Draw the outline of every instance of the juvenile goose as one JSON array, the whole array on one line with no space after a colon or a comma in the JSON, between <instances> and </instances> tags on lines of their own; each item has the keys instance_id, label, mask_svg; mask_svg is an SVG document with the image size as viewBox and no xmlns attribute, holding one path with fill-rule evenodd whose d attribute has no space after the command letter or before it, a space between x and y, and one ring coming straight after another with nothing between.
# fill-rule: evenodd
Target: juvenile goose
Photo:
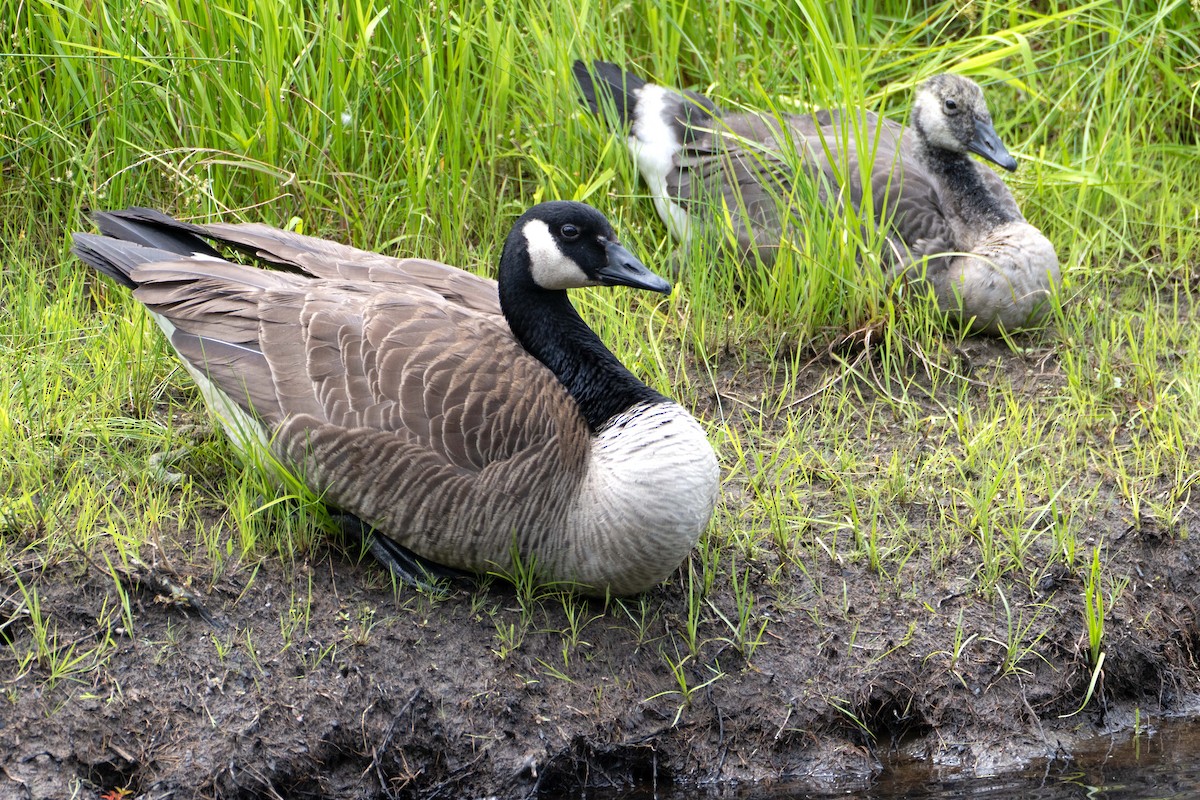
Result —
<instances>
[{"instance_id":1,"label":"juvenile goose","mask_svg":"<svg viewBox=\"0 0 1200 800\"><path fill-rule=\"evenodd\" d=\"M706 97L650 84L609 63L596 61L591 68L577 60L573 70L586 102L595 114L612 102L623 124L630 126L628 144L660 215L673 235L687 244L695 229L723 223L722 206L728 208L743 258L755 253L770 264L781 239L780 199L789 197L794 175L783 152L794 151L792 158L815 181L822 201L861 204L864 186L858 158L874 151L868 174L877 222L888 225L888 251L882 255L893 276L924 277L932 286L941 308L978 332L997 333L1033 325L1043 318L1060 275L1056 250L1039 230L1025 221L1011 193L994 171L968 157L973 152L1012 172L1017 165L996 134L980 87L967 78L949 74L936 75L917 87L909 127L863 110L858 124L837 109L810 115L726 114ZM840 175L850 176L847 187L840 186Z\"/></svg>"},{"instance_id":2,"label":"juvenile goose","mask_svg":"<svg viewBox=\"0 0 1200 800\"><path fill-rule=\"evenodd\" d=\"M621 246L606 218L580 203L552 202L535 206L517 220L503 248L497 283L434 261L389 257L257 224L188 225L154 211L136 208L94 215L103 235L75 234L73 251L85 262L131 290L157 321L228 433L242 451L262 446L330 503L376 529L375 555L403 574L407 549L435 564L476 572L512 569L514 551L546 581L565 581L595 593L635 594L660 582L683 561L712 515L719 481L716 457L700 425L686 410L636 379L573 310L566 288L624 285L665 293L670 287ZM273 271L224 261L200 236L227 245L290 271Z\"/></svg>"}]
</instances>

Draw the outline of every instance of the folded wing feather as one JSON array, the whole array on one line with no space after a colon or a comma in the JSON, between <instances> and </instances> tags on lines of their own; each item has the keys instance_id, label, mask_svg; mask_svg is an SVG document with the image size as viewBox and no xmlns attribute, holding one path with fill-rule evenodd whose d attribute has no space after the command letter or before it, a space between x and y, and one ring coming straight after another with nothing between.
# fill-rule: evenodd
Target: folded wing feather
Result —
<instances>
[{"instance_id":1,"label":"folded wing feather","mask_svg":"<svg viewBox=\"0 0 1200 800\"><path fill-rule=\"evenodd\" d=\"M462 539L480 531L520 527L522 513L537 512L540 521L563 520L590 451L590 433L578 407L548 368L524 351L499 314L493 282L428 261L357 257L346 247L336 269L321 261L323 277L259 269L204 256L189 258L131 243L80 234L75 245L92 263L135 289L136 297L161 319L181 357L235 405L261 423L272 450L330 503L374 524L383 524L400 544L421 543L424 555L452 566L476 567L483 562L505 563L508 543L502 536L486 543L497 552L480 553ZM291 250L278 246L272 258L299 267L319 249ZM416 273L424 276L422 287L406 283ZM263 237L240 235L243 243Z\"/></svg>"}]
</instances>

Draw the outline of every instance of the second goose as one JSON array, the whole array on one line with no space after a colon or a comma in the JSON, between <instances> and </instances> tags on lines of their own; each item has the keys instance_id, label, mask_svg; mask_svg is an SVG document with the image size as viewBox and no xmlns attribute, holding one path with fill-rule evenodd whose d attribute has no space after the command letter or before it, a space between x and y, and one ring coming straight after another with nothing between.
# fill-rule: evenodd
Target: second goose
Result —
<instances>
[{"instance_id":1,"label":"second goose","mask_svg":"<svg viewBox=\"0 0 1200 800\"><path fill-rule=\"evenodd\" d=\"M406 549L435 564L476 572L512 570L514 553L544 581L568 582L592 593L635 594L663 580L684 560L711 517L718 492L718 462L702 428L685 409L639 381L610 352L574 310L564 290L577 287L625 285L664 293L670 287L622 247L605 217L584 204L553 202L535 206L516 221L502 251L498 284L450 266L422 259L397 259L257 224L191 225L143 208L94 215L103 235L75 234L74 253L131 291L158 322L235 444L244 450L265 447L327 502L376 529L372 552L397 571L406 570ZM229 245L288 271L267 270L226 261L205 240Z\"/></svg>"},{"instance_id":2,"label":"second goose","mask_svg":"<svg viewBox=\"0 0 1200 800\"><path fill-rule=\"evenodd\" d=\"M607 62L576 63L573 71L588 106L597 113L610 103L629 130L628 144L658 211L672 234L686 243L698 229L723 224L722 206L728 208L742 255L772 262L781 237L780 199L789 196L794 178L790 163L798 163L810 179L817 179L824 202L850 202L857 208L864 194L859 154L874 153L866 173L879 223L886 225L888 252L881 254L892 276L923 277L932 287L941 308L974 331L994 334L1036 325L1044 319L1061 274L1055 249L1042 233L1024 219L1010 191L996 173L968 156L972 152L1011 172L1017 165L996 134L980 87L969 79L949 74L936 75L918 86L908 127L863 110L857 120L836 109L811 115L727 114L706 97L650 84ZM838 182L842 174L850 176L845 187Z\"/></svg>"}]
</instances>

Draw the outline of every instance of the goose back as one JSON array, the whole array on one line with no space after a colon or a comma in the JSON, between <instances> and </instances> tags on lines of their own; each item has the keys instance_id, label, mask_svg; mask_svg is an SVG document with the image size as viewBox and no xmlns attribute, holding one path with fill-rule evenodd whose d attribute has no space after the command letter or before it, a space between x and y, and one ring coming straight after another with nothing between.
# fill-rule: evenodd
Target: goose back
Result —
<instances>
[{"instance_id":1,"label":"goose back","mask_svg":"<svg viewBox=\"0 0 1200 800\"><path fill-rule=\"evenodd\" d=\"M396 259L258 225L188 225L143 209L100 216L101 230L111 235L76 234L74 251L88 263L132 289L157 320L234 441L242 449L269 448L271 454L329 503L364 520L400 544L436 563L476 572L511 569L513 553L535 562L543 579L577 582L589 591L637 592L660 580L684 558L710 516L716 496L716 459L699 424L680 407L657 394L639 395L632 421L609 420L598 436L563 382L519 343L500 310L495 283L431 260ZM230 245L290 271L265 270L216 258L199 237ZM676 508L646 511L669 465L679 479L657 492ZM631 439L632 434L666 441L663 453ZM151 244L121 228L134 224ZM647 429L639 407L659 422Z\"/></svg>"}]
</instances>

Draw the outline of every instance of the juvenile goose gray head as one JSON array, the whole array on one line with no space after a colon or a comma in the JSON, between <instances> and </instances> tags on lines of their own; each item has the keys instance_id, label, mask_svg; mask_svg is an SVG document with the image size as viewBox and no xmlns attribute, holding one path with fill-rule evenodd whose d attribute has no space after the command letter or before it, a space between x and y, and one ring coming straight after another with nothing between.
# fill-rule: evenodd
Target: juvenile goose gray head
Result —
<instances>
[{"instance_id":1,"label":"juvenile goose gray head","mask_svg":"<svg viewBox=\"0 0 1200 800\"><path fill-rule=\"evenodd\" d=\"M1010 191L993 171L968 156L973 152L1011 171L1016 163L997 137L980 87L968 79L948 74L936 75L920 85L915 95L911 126L906 127L868 111L823 111L812 115L726 114L708 98L647 83L612 64L597 61L590 67L577 60L573 70L587 104L597 114L610 102L630 132L628 143L661 217L673 235L687 243L698 229L724 228L728 208L742 257L773 261L781 239L780 202L792 195L793 165L799 163L810 180L819 176L818 194L826 203L848 201L858 208L865 192L856 137L863 136L862 152L874 154L867 175L878 222L886 227L888 247L882 256L892 275L928 281L944 310L976 332L997 333L1038 324L1044 317L1060 276L1057 255L1049 241L1023 218Z\"/></svg>"},{"instance_id":2,"label":"juvenile goose gray head","mask_svg":"<svg viewBox=\"0 0 1200 800\"><path fill-rule=\"evenodd\" d=\"M393 258L256 224L189 225L143 208L95 215L104 236L75 234L74 253L131 290L156 319L235 444L244 451L263 447L328 502L375 528L372 553L403 574L410 552L435 564L476 572L512 570L514 552L544 580L570 582L589 592L627 594L650 588L681 564L710 518L719 486L716 458L700 426L684 409L636 379L602 344L569 304L565 288L621 284L660 292L670 288L620 245L606 218L583 203L538 204L517 220L503 247L498 284L435 261ZM224 261L203 239L214 240L293 271L271 271Z\"/></svg>"},{"instance_id":3,"label":"juvenile goose gray head","mask_svg":"<svg viewBox=\"0 0 1200 800\"><path fill-rule=\"evenodd\" d=\"M919 86L914 97L911 124L925 158L938 158L944 153L964 154L971 151L1009 171L1016 171L1017 163L1004 146L995 130L981 88L969 79L951 74L940 74L930 78Z\"/></svg>"}]
</instances>

